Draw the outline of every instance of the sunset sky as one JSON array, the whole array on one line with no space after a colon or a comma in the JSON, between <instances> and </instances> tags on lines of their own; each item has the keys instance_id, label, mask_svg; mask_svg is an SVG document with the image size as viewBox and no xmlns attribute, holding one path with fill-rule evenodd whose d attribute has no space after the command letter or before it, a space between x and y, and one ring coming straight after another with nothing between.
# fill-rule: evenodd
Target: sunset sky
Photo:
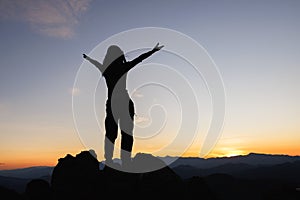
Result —
<instances>
[{"instance_id":1,"label":"sunset sky","mask_svg":"<svg viewBox=\"0 0 300 200\"><path fill-rule=\"evenodd\" d=\"M140 1L111 1L71 0L38 1L30 0L19 1L1 0L0 5L1 45L0 76L0 169L7 169L41 165L55 165L59 157L64 157L67 153L76 154L85 149L96 149L99 161L103 159L103 146L101 126L104 119L105 85L100 73L89 64L83 60L82 53L92 54L95 47L100 43L113 35L130 29L146 27L160 27L174 30L186 35L202 45L218 68L224 84L226 97L226 111L223 129L214 147L206 157L242 155L252 152L277 154L300 155L300 12L300 1L255 0L251 1ZM178 113L175 99L170 99L158 88L141 89L135 93L129 89L136 106L137 117L135 135L141 138L147 133L160 126L162 111L153 109L150 116L146 107L154 103L167 103L166 109L175 111L165 115L165 119L170 120L170 124L161 132L157 141L137 139L134 148L134 153L145 152L160 156L199 156L204 137L210 118L208 93L202 90L205 86L203 80L190 78L192 73L187 72L187 79L191 79L192 86L200 88L198 93L200 109L200 129L186 152L179 152L177 147L160 151L168 141L178 126ZM81 68L85 70L95 78L100 79L95 97L97 101L95 106L98 121L100 125L99 131L93 129L90 120L80 120L88 128L79 133L74 123L72 107L72 97L85 98L85 88L74 87L75 78ZM128 81L132 88L141 80L149 78L146 68L147 63L169 63L169 69L183 69L167 53L162 51L152 56L144 65L130 71ZM94 143L87 142L85 131L93 134L91 138ZM148 69L157 70L160 65L150 65ZM135 57L134 53L126 55L129 60ZM169 78L174 85L179 84L176 79ZM139 73L143 74L137 79L133 78ZM149 122L155 125L142 127ZM146 49L136 52L136 54L143 53ZM100 59L105 55L94 55ZM179 89L185 88L180 84ZM182 104L190 103L185 100Z\"/></svg>"}]
</instances>

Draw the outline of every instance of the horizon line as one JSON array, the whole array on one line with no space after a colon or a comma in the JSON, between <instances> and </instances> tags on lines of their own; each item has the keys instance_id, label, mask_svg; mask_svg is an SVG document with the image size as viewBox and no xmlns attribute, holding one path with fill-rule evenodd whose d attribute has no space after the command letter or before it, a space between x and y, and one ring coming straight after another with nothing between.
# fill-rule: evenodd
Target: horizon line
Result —
<instances>
[{"instance_id":1,"label":"horizon line","mask_svg":"<svg viewBox=\"0 0 300 200\"><path fill-rule=\"evenodd\" d=\"M168 156L170 155L162 156L155 156L151 154L149 155L151 155L158 158L164 158L168 157L173 158L185 158L189 159L190 158L195 159L193 158L200 159L205 159L203 160L213 159L232 158L240 157L244 157L248 156L252 154L256 155L260 155L277 156L283 156L296 157L300 157L300 155L279 154L266 153L251 152L247 154L236 155L232 156L221 156L205 158L193 156ZM16 168L6 169L0 169L0 171L18 170L25 169L43 167L54 167L57 165L32 165L32 166ZM148 153L144 153L141 152L137 153L136 152L135 156L140 153L145 154L150 154ZM105 160L102 160L97 162L99 162L99 164L105 162ZM120 158L115 158L112 160L120 160ZM69 153L66 153L66 157L68 154ZM5 165L5 163L2 164ZM96 159L98 160L97 157ZM58 159L60 159L59 157Z\"/></svg>"}]
</instances>

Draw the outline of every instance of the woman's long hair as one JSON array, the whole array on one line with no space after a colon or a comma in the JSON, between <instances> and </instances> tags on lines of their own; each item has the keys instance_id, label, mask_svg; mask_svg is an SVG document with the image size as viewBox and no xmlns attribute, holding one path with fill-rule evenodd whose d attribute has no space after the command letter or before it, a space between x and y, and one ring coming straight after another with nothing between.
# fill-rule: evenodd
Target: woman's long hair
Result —
<instances>
[{"instance_id":1,"label":"woman's long hair","mask_svg":"<svg viewBox=\"0 0 300 200\"><path fill-rule=\"evenodd\" d=\"M106 68L113 63L121 64L126 62L125 55L124 57L124 52L116 45L111 45L107 50L107 52L103 61L103 66L104 66L106 70Z\"/></svg>"}]
</instances>

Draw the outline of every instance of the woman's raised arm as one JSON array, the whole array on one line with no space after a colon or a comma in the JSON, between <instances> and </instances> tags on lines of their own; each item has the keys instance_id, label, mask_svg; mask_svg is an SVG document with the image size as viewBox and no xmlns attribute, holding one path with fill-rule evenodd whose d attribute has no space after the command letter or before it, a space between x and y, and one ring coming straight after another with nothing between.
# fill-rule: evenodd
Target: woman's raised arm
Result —
<instances>
[{"instance_id":1,"label":"woman's raised arm","mask_svg":"<svg viewBox=\"0 0 300 200\"><path fill-rule=\"evenodd\" d=\"M158 42L155 47L151 50L147 52L142 54L136 58L134 60L130 61L130 68L132 68L136 65L141 62L145 59L152 55L154 53L158 51L164 47L162 44L160 47Z\"/></svg>"},{"instance_id":2,"label":"woman's raised arm","mask_svg":"<svg viewBox=\"0 0 300 200\"><path fill-rule=\"evenodd\" d=\"M91 58L85 54L83 54L83 58L87 60L99 69L102 74L104 72L103 65L99 62L98 61Z\"/></svg>"}]
</instances>

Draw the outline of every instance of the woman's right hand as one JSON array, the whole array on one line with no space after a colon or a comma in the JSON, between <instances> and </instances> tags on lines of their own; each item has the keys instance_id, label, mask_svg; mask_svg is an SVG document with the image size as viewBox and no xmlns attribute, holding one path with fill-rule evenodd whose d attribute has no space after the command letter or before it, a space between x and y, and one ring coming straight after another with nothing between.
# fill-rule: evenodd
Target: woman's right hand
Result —
<instances>
[{"instance_id":1,"label":"woman's right hand","mask_svg":"<svg viewBox=\"0 0 300 200\"><path fill-rule=\"evenodd\" d=\"M161 45L160 47L158 42L155 47L153 49L154 51L158 51L165 46Z\"/></svg>"}]
</instances>

